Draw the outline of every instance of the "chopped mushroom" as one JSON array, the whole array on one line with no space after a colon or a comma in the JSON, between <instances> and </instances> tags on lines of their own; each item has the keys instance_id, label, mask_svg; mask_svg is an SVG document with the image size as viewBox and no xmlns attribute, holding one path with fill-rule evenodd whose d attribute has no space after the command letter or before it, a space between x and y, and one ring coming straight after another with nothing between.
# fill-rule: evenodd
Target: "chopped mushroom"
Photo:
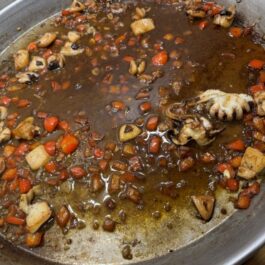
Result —
<instances>
[{"instance_id":1,"label":"chopped mushroom","mask_svg":"<svg viewBox=\"0 0 265 265\"><path fill-rule=\"evenodd\" d=\"M45 48L49 46L56 40L57 36L57 34L55 33L48 32L44 34L36 43L40 48Z\"/></svg>"},{"instance_id":2,"label":"chopped mushroom","mask_svg":"<svg viewBox=\"0 0 265 265\"><path fill-rule=\"evenodd\" d=\"M11 136L11 132L9 128L5 127L4 126L4 122L2 122L4 121L0 122L0 143L5 142L9 140L10 140Z\"/></svg>"},{"instance_id":3,"label":"chopped mushroom","mask_svg":"<svg viewBox=\"0 0 265 265\"><path fill-rule=\"evenodd\" d=\"M248 113L251 109L251 105L253 102L253 98L246 94L227 93L219 90L207 90L199 96L199 101L195 101L195 105L203 103L206 103L206 107L209 111L210 115L213 117L217 117L221 120L227 119L229 121L235 118L238 120L242 119L244 111Z\"/></svg>"},{"instance_id":4,"label":"chopped mushroom","mask_svg":"<svg viewBox=\"0 0 265 265\"><path fill-rule=\"evenodd\" d=\"M65 58L63 54L55 54L51 55L47 60L48 64L48 70L53 71L51 70L55 70L59 68L63 68L65 63Z\"/></svg>"},{"instance_id":5,"label":"chopped mushroom","mask_svg":"<svg viewBox=\"0 0 265 265\"><path fill-rule=\"evenodd\" d=\"M43 70L46 66L46 60L44 58L37 56L35 56L33 57L28 69L30 72L34 72L36 71Z\"/></svg>"},{"instance_id":6,"label":"chopped mushroom","mask_svg":"<svg viewBox=\"0 0 265 265\"><path fill-rule=\"evenodd\" d=\"M153 30L155 29L155 26L153 20L150 18L145 18L138 20L131 23L131 28L133 32L136 36L140 35Z\"/></svg>"},{"instance_id":7,"label":"chopped mushroom","mask_svg":"<svg viewBox=\"0 0 265 265\"><path fill-rule=\"evenodd\" d=\"M201 195L199 196L193 196L191 197L194 204L196 208L203 220L208 221L209 221L213 214L215 202L215 198L213 196L207 195Z\"/></svg>"},{"instance_id":8,"label":"chopped mushroom","mask_svg":"<svg viewBox=\"0 0 265 265\"><path fill-rule=\"evenodd\" d=\"M42 193L41 188L41 186L37 185L38 186L34 186L28 193L24 194L21 195L19 203L19 209L21 209L24 213L28 214L30 204L34 197L34 196L39 195Z\"/></svg>"},{"instance_id":9,"label":"chopped mushroom","mask_svg":"<svg viewBox=\"0 0 265 265\"><path fill-rule=\"evenodd\" d=\"M30 84L38 80L39 76L37 73L31 72L25 72L23 73L19 73L15 76L18 78L18 82L24 84Z\"/></svg>"},{"instance_id":10,"label":"chopped mushroom","mask_svg":"<svg viewBox=\"0 0 265 265\"><path fill-rule=\"evenodd\" d=\"M254 94L254 100L257 106L257 114L261 116L265 116L265 91L259 91Z\"/></svg>"},{"instance_id":11,"label":"chopped mushroom","mask_svg":"<svg viewBox=\"0 0 265 265\"><path fill-rule=\"evenodd\" d=\"M74 0L71 5L67 10L68 11L72 13L77 12L83 11L85 9L85 5L80 2L76 0Z\"/></svg>"},{"instance_id":12,"label":"chopped mushroom","mask_svg":"<svg viewBox=\"0 0 265 265\"><path fill-rule=\"evenodd\" d=\"M26 50L23 49L18 51L14 54L15 68L17 71L21 70L25 68L29 65L29 52Z\"/></svg>"},{"instance_id":13,"label":"chopped mushroom","mask_svg":"<svg viewBox=\"0 0 265 265\"><path fill-rule=\"evenodd\" d=\"M197 9L199 10L193 9L188 9L187 12L188 15L193 18L202 18L206 17L206 12L203 10Z\"/></svg>"},{"instance_id":14,"label":"chopped mushroom","mask_svg":"<svg viewBox=\"0 0 265 265\"><path fill-rule=\"evenodd\" d=\"M37 202L29 206L28 210L28 214L26 218L27 229L28 229L30 233L35 233L51 216L52 212L48 204L49 203L42 201L44 202Z\"/></svg>"},{"instance_id":15,"label":"chopped mushroom","mask_svg":"<svg viewBox=\"0 0 265 265\"><path fill-rule=\"evenodd\" d=\"M45 149L45 148L42 144L34 149L29 153L26 156L26 160L29 165L30 166L32 170L37 170L46 164L47 164L50 159L50 156Z\"/></svg>"},{"instance_id":16,"label":"chopped mushroom","mask_svg":"<svg viewBox=\"0 0 265 265\"><path fill-rule=\"evenodd\" d=\"M16 139L32 140L36 134L40 132L40 128L39 127L34 125L34 119L33 117L29 117L27 118L18 124L18 126L13 130L13 134Z\"/></svg>"},{"instance_id":17,"label":"chopped mushroom","mask_svg":"<svg viewBox=\"0 0 265 265\"><path fill-rule=\"evenodd\" d=\"M2 121L6 119L8 113L7 112L7 108L3 106L0 106L0 121Z\"/></svg>"},{"instance_id":18,"label":"chopped mushroom","mask_svg":"<svg viewBox=\"0 0 265 265\"><path fill-rule=\"evenodd\" d=\"M73 43L77 42L81 37L80 33L79 33L76 31L69 31L67 36L68 36L69 41Z\"/></svg>"},{"instance_id":19,"label":"chopped mushroom","mask_svg":"<svg viewBox=\"0 0 265 265\"><path fill-rule=\"evenodd\" d=\"M64 46L61 50L60 53L65 56L75 56L80 54L84 52L84 49L79 47L79 45L75 43L70 42L66 42Z\"/></svg>"},{"instance_id":20,"label":"chopped mushroom","mask_svg":"<svg viewBox=\"0 0 265 265\"><path fill-rule=\"evenodd\" d=\"M122 125L119 132L119 138L121 142L125 142L133 139L137 137L137 136L141 134L142 130L135 125L133 124L124 124L126 125Z\"/></svg>"},{"instance_id":21,"label":"chopped mushroom","mask_svg":"<svg viewBox=\"0 0 265 265\"><path fill-rule=\"evenodd\" d=\"M228 7L227 10L222 11L220 14L215 15L213 23L222 27L227 28L231 26L234 20L235 15L236 13L236 9L235 5L232 5Z\"/></svg>"},{"instance_id":22,"label":"chopped mushroom","mask_svg":"<svg viewBox=\"0 0 265 265\"><path fill-rule=\"evenodd\" d=\"M245 179L251 179L253 178L265 168L265 155L258 150L254 148L250 147L248 147L245 152L241 162L241 164L238 170L238 176L239 176Z\"/></svg>"}]
</instances>

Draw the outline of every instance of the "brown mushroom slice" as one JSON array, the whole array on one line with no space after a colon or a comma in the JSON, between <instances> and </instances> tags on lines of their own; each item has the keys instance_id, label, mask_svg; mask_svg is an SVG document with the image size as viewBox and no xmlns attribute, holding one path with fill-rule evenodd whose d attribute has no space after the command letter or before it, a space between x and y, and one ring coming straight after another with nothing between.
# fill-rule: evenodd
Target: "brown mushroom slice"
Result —
<instances>
[{"instance_id":1,"label":"brown mushroom slice","mask_svg":"<svg viewBox=\"0 0 265 265\"><path fill-rule=\"evenodd\" d=\"M75 56L80 54L84 52L84 49L79 47L79 45L75 43L70 42L66 42L64 46L61 50L60 53L65 56Z\"/></svg>"},{"instance_id":2,"label":"brown mushroom slice","mask_svg":"<svg viewBox=\"0 0 265 265\"><path fill-rule=\"evenodd\" d=\"M265 116L265 91L259 91L254 94L254 102L256 103L257 107L257 114L260 116Z\"/></svg>"},{"instance_id":3,"label":"brown mushroom slice","mask_svg":"<svg viewBox=\"0 0 265 265\"><path fill-rule=\"evenodd\" d=\"M245 179L251 179L253 178L265 168L265 155L258 150L254 148L250 147L248 147L245 152L242 159L241 164L238 170L238 176L239 176Z\"/></svg>"},{"instance_id":4,"label":"brown mushroom slice","mask_svg":"<svg viewBox=\"0 0 265 265\"><path fill-rule=\"evenodd\" d=\"M46 33L36 42L37 46L41 48L45 48L49 46L56 40L57 36L57 34L56 33L48 32Z\"/></svg>"},{"instance_id":5,"label":"brown mushroom slice","mask_svg":"<svg viewBox=\"0 0 265 265\"><path fill-rule=\"evenodd\" d=\"M8 112L6 107L2 106L0 106L0 120L2 121L6 119Z\"/></svg>"},{"instance_id":6,"label":"brown mushroom slice","mask_svg":"<svg viewBox=\"0 0 265 265\"><path fill-rule=\"evenodd\" d=\"M197 18L202 18L206 17L206 12L203 10L189 9L188 11L187 9L187 13L190 17Z\"/></svg>"},{"instance_id":7,"label":"brown mushroom slice","mask_svg":"<svg viewBox=\"0 0 265 265\"><path fill-rule=\"evenodd\" d=\"M21 70L25 68L29 65L29 52L27 50L23 49L22 49L18 51L14 54L15 69L18 71Z\"/></svg>"},{"instance_id":8,"label":"brown mushroom slice","mask_svg":"<svg viewBox=\"0 0 265 265\"><path fill-rule=\"evenodd\" d=\"M0 174L2 174L5 170L6 169L5 158L4 157L0 157Z\"/></svg>"},{"instance_id":9,"label":"brown mushroom slice","mask_svg":"<svg viewBox=\"0 0 265 265\"><path fill-rule=\"evenodd\" d=\"M4 121L0 122L0 143L5 142L9 140L10 140L11 136L11 130L8 128L4 126L4 122L2 122Z\"/></svg>"},{"instance_id":10,"label":"brown mushroom slice","mask_svg":"<svg viewBox=\"0 0 265 265\"><path fill-rule=\"evenodd\" d=\"M22 73L18 73L16 76L17 79L18 77L18 82L22 84L30 84L38 80L39 76L37 73L33 72L26 72Z\"/></svg>"},{"instance_id":11,"label":"brown mushroom slice","mask_svg":"<svg viewBox=\"0 0 265 265\"><path fill-rule=\"evenodd\" d=\"M43 70L46 66L46 60L43 58L38 56L34 56L31 61L28 69L31 73L32 72Z\"/></svg>"},{"instance_id":12,"label":"brown mushroom slice","mask_svg":"<svg viewBox=\"0 0 265 265\"><path fill-rule=\"evenodd\" d=\"M234 19L236 12L236 6L234 5L232 5L228 7L227 10L224 10L225 14L219 14L215 15L213 23L222 27L227 28L231 26L234 20Z\"/></svg>"},{"instance_id":13,"label":"brown mushroom slice","mask_svg":"<svg viewBox=\"0 0 265 265\"><path fill-rule=\"evenodd\" d=\"M37 202L29 206L28 210L28 214L26 218L26 222L27 228L28 229L30 233L35 233L51 216L52 212L48 204L49 203L42 201L44 202Z\"/></svg>"},{"instance_id":14,"label":"brown mushroom slice","mask_svg":"<svg viewBox=\"0 0 265 265\"><path fill-rule=\"evenodd\" d=\"M21 209L24 213L28 214L30 204L33 199L35 195L40 195L42 192L41 187L40 185L36 185L31 189L30 190L28 193L24 194L21 195L19 203L19 209Z\"/></svg>"},{"instance_id":15,"label":"brown mushroom slice","mask_svg":"<svg viewBox=\"0 0 265 265\"><path fill-rule=\"evenodd\" d=\"M77 12L83 11L85 9L85 5L80 2L76 0L74 0L71 5L67 10L72 13Z\"/></svg>"},{"instance_id":16,"label":"brown mushroom slice","mask_svg":"<svg viewBox=\"0 0 265 265\"><path fill-rule=\"evenodd\" d=\"M79 33L76 31L69 31L67 36L68 36L69 41L73 43L77 42L81 37L80 33Z\"/></svg>"},{"instance_id":17,"label":"brown mushroom slice","mask_svg":"<svg viewBox=\"0 0 265 265\"><path fill-rule=\"evenodd\" d=\"M121 142L125 142L131 140L135 138L139 135L141 134L142 130L140 128L133 124L125 124L120 127L119 136L119 138Z\"/></svg>"},{"instance_id":18,"label":"brown mushroom slice","mask_svg":"<svg viewBox=\"0 0 265 265\"><path fill-rule=\"evenodd\" d=\"M29 117L27 118L18 124L18 126L13 130L13 134L16 139L32 140L34 138L35 134L40 132L40 128L39 127L34 125L34 119L33 117Z\"/></svg>"},{"instance_id":19,"label":"brown mushroom slice","mask_svg":"<svg viewBox=\"0 0 265 265\"><path fill-rule=\"evenodd\" d=\"M134 34L135 35L137 36L153 30L155 29L155 25L154 24L153 19L149 18L144 18L139 20L132 22L131 24L131 28Z\"/></svg>"},{"instance_id":20,"label":"brown mushroom slice","mask_svg":"<svg viewBox=\"0 0 265 265\"><path fill-rule=\"evenodd\" d=\"M198 212L202 218L203 220L208 221L210 220L213 214L215 203L215 199L213 196L207 195L199 195L197 196L191 196L193 202Z\"/></svg>"},{"instance_id":21,"label":"brown mushroom slice","mask_svg":"<svg viewBox=\"0 0 265 265\"><path fill-rule=\"evenodd\" d=\"M63 68L65 64L65 58L63 54L55 54L51 55L47 60L48 64L48 70L53 71L51 70L55 70L59 68Z\"/></svg>"}]
</instances>

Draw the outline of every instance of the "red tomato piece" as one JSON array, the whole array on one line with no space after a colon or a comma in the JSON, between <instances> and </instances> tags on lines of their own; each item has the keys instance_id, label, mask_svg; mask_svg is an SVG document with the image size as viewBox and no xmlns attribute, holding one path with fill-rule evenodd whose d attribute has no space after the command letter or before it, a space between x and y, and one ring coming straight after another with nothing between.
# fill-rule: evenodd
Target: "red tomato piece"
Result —
<instances>
[{"instance_id":1,"label":"red tomato piece","mask_svg":"<svg viewBox=\"0 0 265 265\"><path fill-rule=\"evenodd\" d=\"M54 116L51 116L44 119L44 127L47 132L53 132L56 128L59 123L59 119L58 118Z\"/></svg>"},{"instance_id":2,"label":"red tomato piece","mask_svg":"<svg viewBox=\"0 0 265 265\"><path fill-rule=\"evenodd\" d=\"M168 59L168 55L166 51L162 51L158 53L152 58L152 61L153 65L158 66L165 65L167 63Z\"/></svg>"},{"instance_id":3,"label":"red tomato piece","mask_svg":"<svg viewBox=\"0 0 265 265\"><path fill-rule=\"evenodd\" d=\"M77 148L79 144L79 141L74 135L68 134L64 136L62 140L60 145L63 152L63 153L68 154L70 154L74 152Z\"/></svg>"}]
</instances>

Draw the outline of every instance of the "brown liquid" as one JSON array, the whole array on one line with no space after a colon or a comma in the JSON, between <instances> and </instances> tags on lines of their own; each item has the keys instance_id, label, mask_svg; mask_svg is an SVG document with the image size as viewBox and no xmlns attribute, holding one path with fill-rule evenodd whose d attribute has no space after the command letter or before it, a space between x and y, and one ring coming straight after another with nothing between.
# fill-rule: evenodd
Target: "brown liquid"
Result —
<instances>
[{"instance_id":1,"label":"brown liquid","mask_svg":"<svg viewBox=\"0 0 265 265\"><path fill-rule=\"evenodd\" d=\"M68 193L64 193L61 188L55 188L42 184L47 188L47 193L44 197L57 209L63 204L69 205L79 218L86 221L93 239L92 222L95 218L101 222L104 216L109 214L119 223L119 210L124 210L128 216L126 225L117 225L117 235L130 240L139 236L137 231L141 231L143 239L153 247L152 239L146 239L150 233L163 233L170 243L163 246L164 239L157 240L158 245L153 249L161 249L174 245L174 236L169 237L170 231L166 228L168 223L173 223L175 237L185 238L175 231L189 226L181 214L188 212L195 217L196 213L191 203L190 196L209 192L217 177L213 170L216 164L205 165L198 160L193 168L185 172L179 172L177 158L172 153L160 151L159 156L165 156L172 166L165 169L157 167L157 156L148 164L149 155L146 147L138 147L139 153L146 166L143 172L146 180L139 180L134 184L143 191L144 206L142 210L131 202L125 199L119 199L117 195L111 196L117 203L116 209L112 211L106 208L102 202L107 194L107 190L95 195L90 193L88 189L88 179L72 182L72 190ZM83 55L67 59L65 67L61 71L49 72L40 78L39 82L19 92L8 93L8 96L26 98L33 102L27 110L11 109L21 113L21 117L25 117L36 111L45 111L72 122L75 127L73 116L81 111L85 112L89 119L92 129L100 132L105 135L102 146L106 140L117 140L117 133L119 125L130 122L141 116L138 109L138 104L146 100L135 100L134 98L139 89L147 85L142 84L134 77L128 75L128 64L121 59L126 55L137 56L140 46L128 47L121 51L119 56L115 58L108 57L106 61L100 59L102 52L96 52L90 57ZM164 48L169 53L174 50L181 54L179 59L183 64L179 70L172 67L172 60L165 66L161 68L164 72L164 76L149 86L151 90L151 101L154 108L150 114L157 114L162 117L161 108L159 108L159 86L168 87L170 91L170 102L179 101L196 95L201 91L209 89L219 89L226 92L247 93L247 88L252 82L246 65L252 58L263 58L264 50L261 46L254 44L250 37L244 37L237 39L229 37L227 30L214 27L212 24L203 31L199 29L197 22L191 23L183 11L178 11L172 7L153 4L147 4L152 8L147 16L153 18L157 28L148 35L152 44L162 40L165 34L171 33L176 37L184 37L184 43L177 45L172 41L164 41ZM206 151L215 154L219 161L223 161L231 156L220 146L242 136L243 126L241 122L224 122L226 128L216 139L212 144L206 147L200 147L194 143L189 144L193 149L194 158ZM130 110L124 118L118 119L113 124L113 119L117 114L109 116L104 107L117 99L124 101ZM103 84L102 80L107 73L106 66L112 66L113 81L111 86L128 86L128 93L109 94L110 85ZM156 189L160 183L171 181L177 186L175 199L163 194ZM116 37L128 31L131 21L131 14L134 9L131 5L125 14L119 15L125 26L114 33ZM71 80L71 88L64 91L53 92L51 88L51 79L60 82ZM79 151L67 165L69 166L82 163L89 165L91 160L84 158ZM101 73L91 81L92 71L91 59L96 57L99 61L98 66ZM48 231L48 238L44 252L48 253L50 247L57 245L59 252L63 250L53 240L53 236ZM170 83L177 81L181 81L183 85L180 91L179 95L175 95ZM147 50L147 64L146 73L151 73L154 68L151 63L150 57L153 53ZM147 251L140 243L139 256L150 256L152 251ZM193 236L186 236L183 245L199 236L195 231ZM129 77L125 84L120 83L119 76L125 74ZM111 173L110 169L101 175L106 183ZM83 37L80 46L87 46L90 37ZM110 23L97 23L96 28L101 30ZM224 218L219 214L212 223L216 225ZM161 217L157 220L152 216L155 211L160 211ZM167 203L172 207L171 211L167 212L163 209ZM93 208L97 204L101 209L97 214ZM55 29L61 33L66 32L64 28L60 27ZM235 59L221 54L235 54ZM114 159L126 160L120 157L119 151ZM41 179L46 179L51 177L44 173ZM42 95L41 99L36 99L35 94ZM75 238L73 230L68 236ZM99 17L104 17L104 13L100 13ZM106 255L102 246L102 253ZM87 144L83 141L82 146ZM55 254L55 259L59 259Z\"/></svg>"}]
</instances>

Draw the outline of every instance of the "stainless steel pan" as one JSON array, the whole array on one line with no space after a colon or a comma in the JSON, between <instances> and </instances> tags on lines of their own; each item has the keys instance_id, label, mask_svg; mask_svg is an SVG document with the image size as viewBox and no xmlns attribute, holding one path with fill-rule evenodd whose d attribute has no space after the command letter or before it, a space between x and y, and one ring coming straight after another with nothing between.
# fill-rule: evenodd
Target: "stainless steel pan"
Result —
<instances>
[{"instance_id":1,"label":"stainless steel pan","mask_svg":"<svg viewBox=\"0 0 265 265\"><path fill-rule=\"evenodd\" d=\"M211 228L210 232L200 237L191 243L182 245L175 244L170 253L166 254L167 251L174 238L178 236L171 232L169 237L161 238L159 229L145 242L151 242L150 245L146 244L145 249L150 255L140 256L131 262L141 265L157 264L162 265L175 265L180 264L185 265L203 265L240 264L250 255L265 242L265 228L264 224L265 216L265 207L264 198L265 192L263 191L253 202L250 208L245 211L235 212L234 214L219 225ZM109 260L108 264L126 264L127 262L115 256L115 249L119 249L115 244L116 248L109 247L108 242L118 242L118 238L114 235L107 234L99 238L100 234L90 235L90 238L95 238L99 241L95 243L88 242L89 237L83 232L78 234L75 238L79 237L75 245L70 252L64 251L59 247L55 249L51 246L58 246L49 242L47 248L31 252L22 248L18 248L8 243L2 237L0 240L0 264L6 265L53 264L105 264ZM49 0L42 1L40 0L1 0L0 5L0 52L8 46L21 34L46 18L54 14L64 7L68 5L70 1L64 0L59 1ZM256 24L256 30L261 33L264 28L265 32L265 4L264 0L241 0L241 2L237 3L240 16L250 23ZM189 229L200 231L196 224L191 222ZM60 241L61 235L54 234L51 238L55 241ZM102 256L97 250L99 247L104 249L106 253ZM235 0L229 1L221 1L227 3L235 3ZM90 258L92 250L94 252L94 256ZM98 254L98 260L95 258ZM18 27L21 28L18 32Z\"/></svg>"}]
</instances>

